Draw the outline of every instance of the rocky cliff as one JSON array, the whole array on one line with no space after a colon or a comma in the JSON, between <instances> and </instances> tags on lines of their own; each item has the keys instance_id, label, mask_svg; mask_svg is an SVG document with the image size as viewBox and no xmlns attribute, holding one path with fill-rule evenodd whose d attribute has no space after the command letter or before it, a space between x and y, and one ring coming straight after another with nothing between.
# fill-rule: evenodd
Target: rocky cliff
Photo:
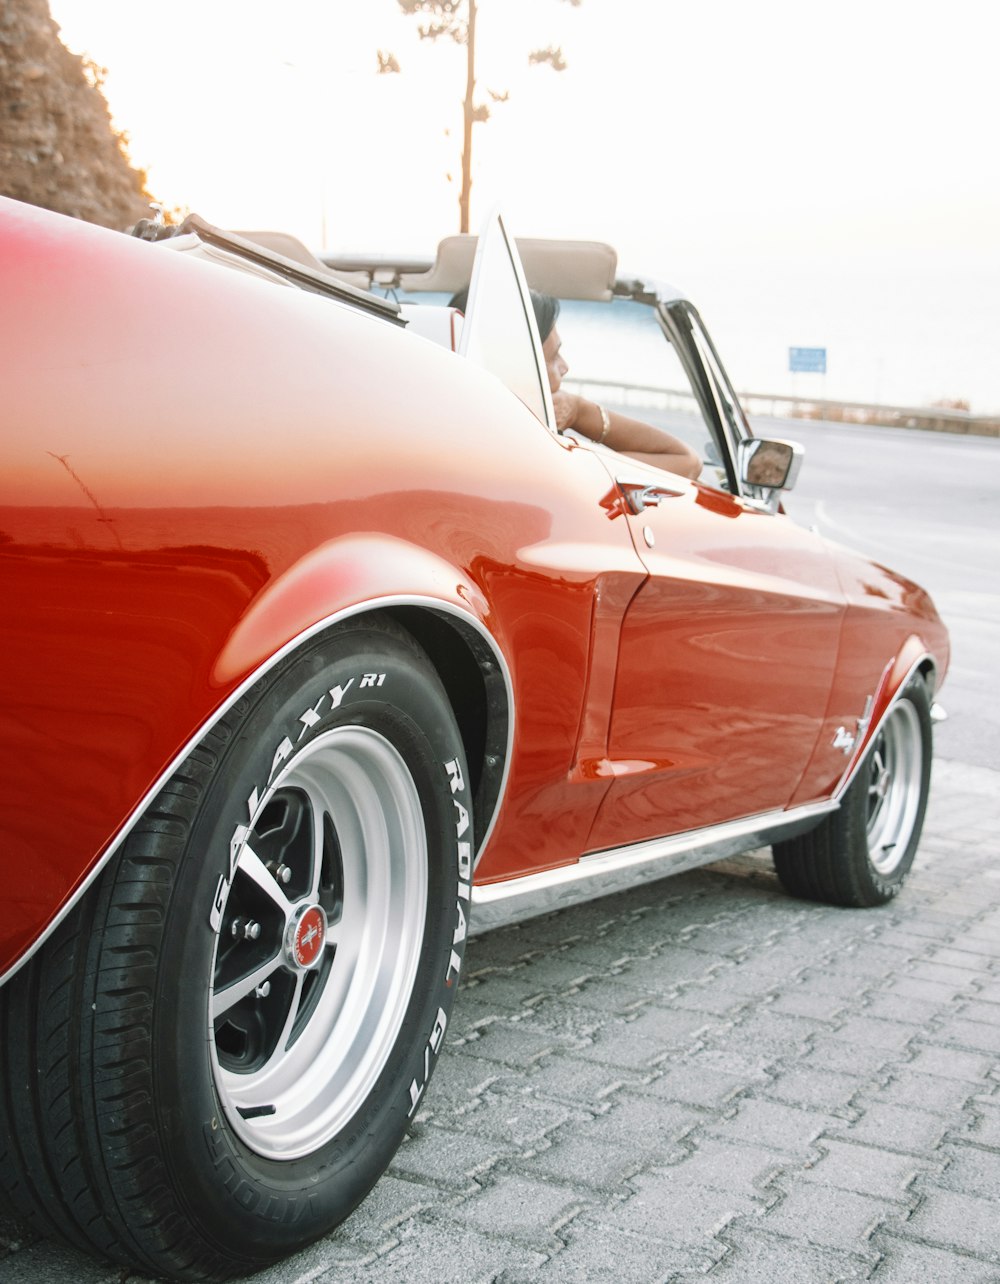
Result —
<instances>
[{"instance_id":1,"label":"rocky cliff","mask_svg":"<svg viewBox=\"0 0 1000 1284\"><path fill-rule=\"evenodd\" d=\"M46 0L0 0L0 193L111 228L125 228L149 212L144 173L133 168L127 156L123 138L113 129L97 71L62 45Z\"/></svg>"}]
</instances>

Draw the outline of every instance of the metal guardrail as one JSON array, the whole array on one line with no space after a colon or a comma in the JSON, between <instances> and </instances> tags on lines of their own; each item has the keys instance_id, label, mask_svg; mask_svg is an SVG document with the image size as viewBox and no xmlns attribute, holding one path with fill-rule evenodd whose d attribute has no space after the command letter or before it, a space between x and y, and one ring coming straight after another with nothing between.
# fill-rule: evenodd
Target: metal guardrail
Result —
<instances>
[{"instance_id":1,"label":"metal guardrail","mask_svg":"<svg viewBox=\"0 0 1000 1284\"><path fill-rule=\"evenodd\" d=\"M902 407L858 401L846 401L779 394L744 391L737 394L747 415L766 414L776 417L894 427L904 427L966 435L1000 437L1000 416L975 415L968 411L941 407ZM620 380L569 378L566 383L578 389L589 387L616 394L622 405L650 405L668 408L679 403L690 403L695 400L690 389L672 389L655 385L626 383Z\"/></svg>"},{"instance_id":2,"label":"metal guardrail","mask_svg":"<svg viewBox=\"0 0 1000 1284\"><path fill-rule=\"evenodd\" d=\"M608 400L624 406L643 405L668 408L680 402L687 408L696 409L695 397L690 388L673 389L658 385L641 384L616 380L569 376L564 382L566 387L578 392L593 388L606 396Z\"/></svg>"},{"instance_id":3,"label":"metal guardrail","mask_svg":"<svg viewBox=\"0 0 1000 1284\"><path fill-rule=\"evenodd\" d=\"M845 401L767 393L740 392L740 400L747 414L770 414L774 416L893 427L904 427L966 435L1000 437L1000 416L975 415L968 411L943 407L907 407L874 404L869 402Z\"/></svg>"}]
</instances>

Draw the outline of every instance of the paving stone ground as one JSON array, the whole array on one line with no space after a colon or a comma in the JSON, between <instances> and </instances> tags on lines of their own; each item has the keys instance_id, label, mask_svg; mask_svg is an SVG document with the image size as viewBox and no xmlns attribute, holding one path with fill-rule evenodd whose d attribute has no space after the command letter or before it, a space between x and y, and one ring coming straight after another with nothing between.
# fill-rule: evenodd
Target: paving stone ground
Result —
<instances>
[{"instance_id":1,"label":"paving stone ground","mask_svg":"<svg viewBox=\"0 0 1000 1284\"><path fill-rule=\"evenodd\" d=\"M611 1280L639 1284L872 1281L876 1284L998 1284L1000 1269L1000 772L939 761L922 850L902 896L881 910L842 911L790 899L779 889L767 853L757 853L473 940L446 1050L423 1108L391 1168L372 1195L336 1234L254 1279L261 1284L451 1284L565 1284ZM22 1284L119 1284L121 1272L32 1236L0 1215L0 1281Z\"/></svg>"}]
</instances>

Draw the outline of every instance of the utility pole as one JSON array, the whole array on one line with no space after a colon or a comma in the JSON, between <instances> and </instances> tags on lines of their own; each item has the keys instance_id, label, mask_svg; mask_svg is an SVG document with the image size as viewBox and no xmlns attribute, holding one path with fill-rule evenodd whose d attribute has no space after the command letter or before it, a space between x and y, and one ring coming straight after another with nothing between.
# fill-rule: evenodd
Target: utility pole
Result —
<instances>
[{"instance_id":1,"label":"utility pole","mask_svg":"<svg viewBox=\"0 0 1000 1284\"><path fill-rule=\"evenodd\" d=\"M475 82L475 40L477 9L477 0L468 0L467 41L467 79L463 119L464 123L463 136L462 185L460 197L460 232L467 233L470 229L472 133L475 116L474 102Z\"/></svg>"}]
</instances>

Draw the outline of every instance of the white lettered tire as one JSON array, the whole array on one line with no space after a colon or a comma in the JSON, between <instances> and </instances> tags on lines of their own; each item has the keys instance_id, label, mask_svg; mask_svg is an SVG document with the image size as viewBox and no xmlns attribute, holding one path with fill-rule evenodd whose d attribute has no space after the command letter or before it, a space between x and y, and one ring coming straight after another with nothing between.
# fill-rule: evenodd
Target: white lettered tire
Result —
<instances>
[{"instance_id":1,"label":"white lettered tire","mask_svg":"<svg viewBox=\"0 0 1000 1284\"><path fill-rule=\"evenodd\" d=\"M932 725L927 684L917 675L908 682L877 731L856 774L843 795L840 808L825 818L816 828L799 837L774 844L772 850L775 869L784 887L793 895L848 907L871 907L887 903L898 894L913 863L922 830L929 792L932 756Z\"/></svg>"},{"instance_id":2,"label":"white lettered tire","mask_svg":"<svg viewBox=\"0 0 1000 1284\"><path fill-rule=\"evenodd\" d=\"M420 1101L442 1045L464 952L473 849L468 772L454 715L431 664L403 630L373 617L359 617L283 661L228 712L163 790L96 887L43 951L0 994L0 1025L9 1090L0 1111L0 1129L12 1138L0 1172L17 1208L46 1230L147 1272L179 1279L218 1279L258 1269L331 1230L362 1200L390 1161Z\"/></svg>"}]
</instances>

